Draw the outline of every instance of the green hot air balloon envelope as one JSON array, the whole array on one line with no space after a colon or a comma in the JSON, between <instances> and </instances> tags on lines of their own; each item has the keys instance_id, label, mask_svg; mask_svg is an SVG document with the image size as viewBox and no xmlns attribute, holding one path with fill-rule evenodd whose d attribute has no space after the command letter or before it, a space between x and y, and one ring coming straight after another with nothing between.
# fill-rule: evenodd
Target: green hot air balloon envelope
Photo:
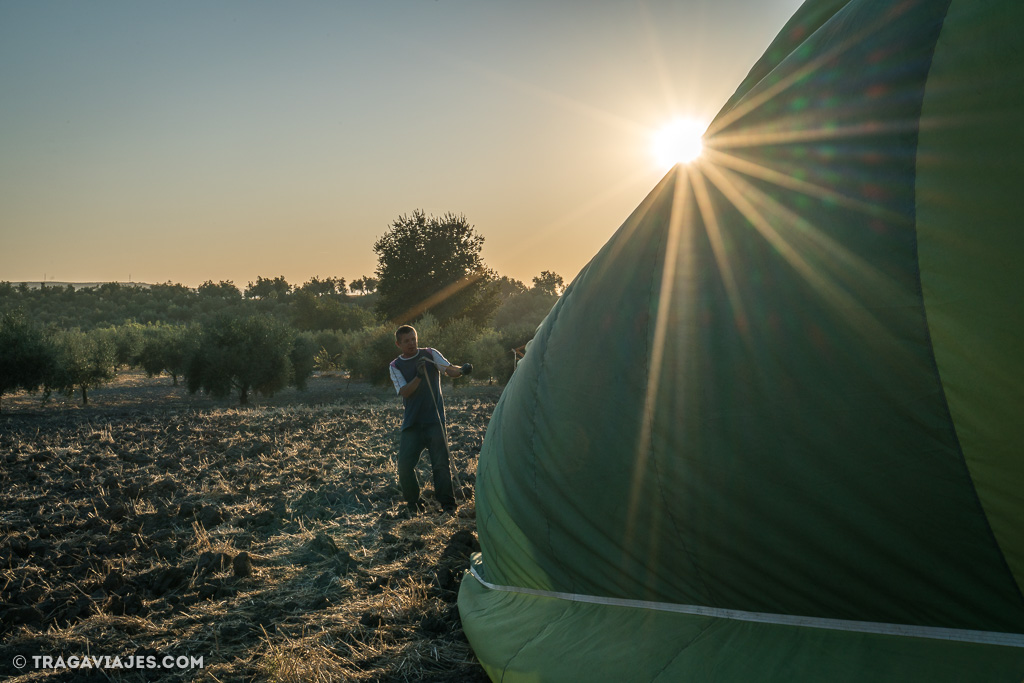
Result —
<instances>
[{"instance_id":1,"label":"green hot air balloon envelope","mask_svg":"<svg viewBox=\"0 0 1024 683\"><path fill-rule=\"evenodd\" d=\"M572 283L542 325L495 411L482 449L477 485L477 517L481 548L458 598L464 629L480 661L494 680L1020 681L1024 676L1024 307L1024 205L1018 197L1024 178L1024 7L1014 2L809 0L788 23L708 129L703 157L668 174Z\"/></svg>"}]
</instances>

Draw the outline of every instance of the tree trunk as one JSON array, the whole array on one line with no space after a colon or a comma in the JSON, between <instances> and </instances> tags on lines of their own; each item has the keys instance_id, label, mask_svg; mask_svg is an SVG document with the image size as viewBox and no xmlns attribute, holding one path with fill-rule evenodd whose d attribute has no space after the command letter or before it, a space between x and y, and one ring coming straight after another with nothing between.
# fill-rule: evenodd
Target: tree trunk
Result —
<instances>
[{"instance_id":1,"label":"tree trunk","mask_svg":"<svg viewBox=\"0 0 1024 683\"><path fill-rule=\"evenodd\" d=\"M248 405L248 387L240 387L240 405Z\"/></svg>"},{"instance_id":2,"label":"tree trunk","mask_svg":"<svg viewBox=\"0 0 1024 683\"><path fill-rule=\"evenodd\" d=\"M178 386L178 375L175 373L171 373L173 382L172 383L173 386Z\"/></svg>"},{"instance_id":3,"label":"tree trunk","mask_svg":"<svg viewBox=\"0 0 1024 683\"><path fill-rule=\"evenodd\" d=\"M81 388L83 403L83 407L88 405L87 387L83 384Z\"/></svg>"}]
</instances>

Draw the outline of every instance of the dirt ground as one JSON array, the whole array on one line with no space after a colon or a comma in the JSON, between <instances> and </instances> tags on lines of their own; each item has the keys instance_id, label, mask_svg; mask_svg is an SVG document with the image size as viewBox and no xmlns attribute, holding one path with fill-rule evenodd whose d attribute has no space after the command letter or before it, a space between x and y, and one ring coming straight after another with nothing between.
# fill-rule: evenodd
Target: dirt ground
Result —
<instances>
[{"instance_id":1,"label":"dirt ground","mask_svg":"<svg viewBox=\"0 0 1024 683\"><path fill-rule=\"evenodd\" d=\"M403 518L394 463L402 406L392 390L356 384L336 376L315 376L304 393L291 389L241 408L233 401L190 395L167 378L127 372L110 386L90 391L90 405L82 408L79 397L56 397L41 406L39 395L4 396L0 424L0 678L13 681L144 680L263 681L487 681L463 635L456 605L457 590L471 553L478 550L473 492L478 454L500 387L481 386L445 387L453 470L460 506L456 516L443 515L426 483L427 512L411 519ZM167 657L202 658L202 667L163 668ZM419 472L421 483L431 480L424 456ZM45 656L64 668L38 669ZM81 667L86 656L107 668Z\"/></svg>"}]
</instances>

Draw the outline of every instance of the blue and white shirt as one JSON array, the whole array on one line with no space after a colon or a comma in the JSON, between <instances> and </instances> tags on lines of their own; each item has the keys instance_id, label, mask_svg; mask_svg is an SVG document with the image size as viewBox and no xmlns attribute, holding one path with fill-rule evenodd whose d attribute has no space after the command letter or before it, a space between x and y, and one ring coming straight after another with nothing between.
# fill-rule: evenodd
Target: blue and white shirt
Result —
<instances>
[{"instance_id":1,"label":"blue and white shirt","mask_svg":"<svg viewBox=\"0 0 1024 683\"><path fill-rule=\"evenodd\" d=\"M410 359L400 355L389 364L390 375L397 393L416 377L416 365L421 358L426 359L427 381L431 391L418 390L410 397L403 399L405 409L402 430L407 429L415 424L430 423L444 423L444 407L440 384L440 370L451 365L437 350L430 348L420 348Z\"/></svg>"}]
</instances>

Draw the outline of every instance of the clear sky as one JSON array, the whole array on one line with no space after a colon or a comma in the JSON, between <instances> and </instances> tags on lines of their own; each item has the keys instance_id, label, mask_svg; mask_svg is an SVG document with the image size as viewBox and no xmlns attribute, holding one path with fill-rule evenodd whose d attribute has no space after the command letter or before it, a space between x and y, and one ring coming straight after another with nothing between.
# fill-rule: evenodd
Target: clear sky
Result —
<instances>
[{"instance_id":1,"label":"clear sky","mask_svg":"<svg viewBox=\"0 0 1024 683\"><path fill-rule=\"evenodd\" d=\"M0 0L0 280L179 282L188 286L229 279L242 288L259 275L301 283L312 277L372 275L377 262L371 246L396 217L414 211L462 213L484 238L483 260L500 274L527 281L545 269L571 280L668 170L650 151L653 133L677 116L711 120L802 0L408 0L348 1L176 0L172 2Z\"/></svg>"}]
</instances>

